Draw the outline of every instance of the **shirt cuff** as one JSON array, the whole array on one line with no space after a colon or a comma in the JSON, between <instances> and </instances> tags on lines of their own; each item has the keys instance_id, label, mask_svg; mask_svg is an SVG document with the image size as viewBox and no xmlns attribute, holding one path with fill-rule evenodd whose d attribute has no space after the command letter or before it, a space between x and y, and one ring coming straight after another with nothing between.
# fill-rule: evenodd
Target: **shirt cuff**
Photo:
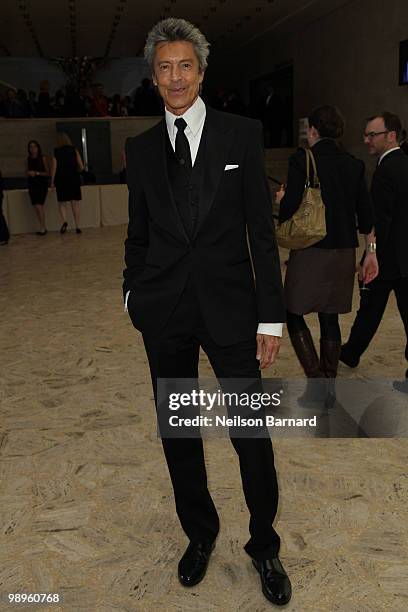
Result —
<instances>
[{"instance_id":1,"label":"shirt cuff","mask_svg":"<svg viewBox=\"0 0 408 612\"><path fill-rule=\"evenodd\" d=\"M283 323L259 323L257 333L260 334L272 335L273 336L282 337L283 327Z\"/></svg>"},{"instance_id":2,"label":"shirt cuff","mask_svg":"<svg viewBox=\"0 0 408 612\"><path fill-rule=\"evenodd\" d=\"M130 292L130 290L128 290L125 297L124 311L127 312L128 310L127 306L128 304L128 300Z\"/></svg>"}]
</instances>

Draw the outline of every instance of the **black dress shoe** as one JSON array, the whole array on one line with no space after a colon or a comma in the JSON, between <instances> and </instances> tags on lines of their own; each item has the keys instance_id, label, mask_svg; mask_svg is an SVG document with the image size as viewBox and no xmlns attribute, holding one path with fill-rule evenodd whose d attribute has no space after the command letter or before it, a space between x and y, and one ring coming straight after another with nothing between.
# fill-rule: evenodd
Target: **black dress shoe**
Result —
<instances>
[{"instance_id":1,"label":"black dress shoe","mask_svg":"<svg viewBox=\"0 0 408 612\"><path fill-rule=\"evenodd\" d=\"M178 565L178 576L182 585L189 587L196 585L204 578L207 568L210 556L215 546L215 543L210 544L203 542L190 542L185 552Z\"/></svg>"},{"instance_id":2,"label":"black dress shoe","mask_svg":"<svg viewBox=\"0 0 408 612\"><path fill-rule=\"evenodd\" d=\"M267 599L276 605L285 605L290 601L292 592L290 581L278 557L267 560L252 560L253 564L259 573L261 578L262 590L263 593Z\"/></svg>"},{"instance_id":3,"label":"black dress shoe","mask_svg":"<svg viewBox=\"0 0 408 612\"><path fill-rule=\"evenodd\" d=\"M341 347L341 350L339 360L346 365L351 368L356 368L359 364L360 359L359 358L354 356L350 353L346 344Z\"/></svg>"},{"instance_id":4,"label":"black dress shoe","mask_svg":"<svg viewBox=\"0 0 408 612\"><path fill-rule=\"evenodd\" d=\"M83 231L79 228L76 228L76 234L81 234L82 232Z\"/></svg>"},{"instance_id":5,"label":"black dress shoe","mask_svg":"<svg viewBox=\"0 0 408 612\"><path fill-rule=\"evenodd\" d=\"M41 236L45 236L47 234L47 230L45 229L41 231L37 231L36 234L36 235Z\"/></svg>"},{"instance_id":6,"label":"black dress shoe","mask_svg":"<svg viewBox=\"0 0 408 612\"><path fill-rule=\"evenodd\" d=\"M60 229L60 233L63 234L67 231L68 222L64 222L61 227Z\"/></svg>"}]
</instances>

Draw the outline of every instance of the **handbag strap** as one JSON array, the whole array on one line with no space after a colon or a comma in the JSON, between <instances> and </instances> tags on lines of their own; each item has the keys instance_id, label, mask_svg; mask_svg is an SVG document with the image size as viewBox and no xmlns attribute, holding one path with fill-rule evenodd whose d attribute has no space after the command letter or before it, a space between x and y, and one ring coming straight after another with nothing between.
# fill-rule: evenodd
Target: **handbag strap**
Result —
<instances>
[{"instance_id":1,"label":"handbag strap","mask_svg":"<svg viewBox=\"0 0 408 612\"><path fill-rule=\"evenodd\" d=\"M317 168L315 158L310 148L305 149L306 157L306 186L310 187L311 182L310 179L310 160L313 168L313 188L320 188L320 181L317 172Z\"/></svg>"},{"instance_id":2,"label":"handbag strap","mask_svg":"<svg viewBox=\"0 0 408 612\"><path fill-rule=\"evenodd\" d=\"M310 186L310 165L309 150L310 149L304 148L306 159L306 177L305 188L311 187Z\"/></svg>"}]
</instances>

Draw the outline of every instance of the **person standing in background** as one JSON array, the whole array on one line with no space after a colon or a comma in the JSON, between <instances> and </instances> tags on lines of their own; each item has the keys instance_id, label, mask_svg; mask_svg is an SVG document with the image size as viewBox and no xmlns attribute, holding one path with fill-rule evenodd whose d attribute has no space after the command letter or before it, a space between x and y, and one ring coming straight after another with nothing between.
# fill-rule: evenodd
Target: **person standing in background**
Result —
<instances>
[{"instance_id":1,"label":"person standing in background","mask_svg":"<svg viewBox=\"0 0 408 612\"><path fill-rule=\"evenodd\" d=\"M59 117L70 116L65 114L65 95L63 90L61 89L60 89L56 91L54 99L54 112L57 117Z\"/></svg>"},{"instance_id":2,"label":"person standing in background","mask_svg":"<svg viewBox=\"0 0 408 612\"><path fill-rule=\"evenodd\" d=\"M102 83L94 84L94 94L92 98L91 109L91 116L98 117L104 117L108 116L108 100L104 93L104 89Z\"/></svg>"},{"instance_id":3,"label":"person standing in background","mask_svg":"<svg viewBox=\"0 0 408 612\"><path fill-rule=\"evenodd\" d=\"M9 240L10 235L6 221L3 214L3 195L4 197L3 190L3 181L1 171L0 173L0 245L7 245Z\"/></svg>"},{"instance_id":4,"label":"person standing in background","mask_svg":"<svg viewBox=\"0 0 408 612\"><path fill-rule=\"evenodd\" d=\"M64 132L58 132L57 137L57 147L54 151L54 156L52 160L51 181L51 189L56 188L57 195L57 199L59 203L61 217L63 222L60 231L61 235L65 233L68 226L66 208L67 203L71 201L71 206L76 228L76 234L82 234L81 230L79 226L80 218L81 185L80 174L84 169L84 165L78 150L73 146L70 137Z\"/></svg>"},{"instance_id":5,"label":"person standing in background","mask_svg":"<svg viewBox=\"0 0 408 612\"><path fill-rule=\"evenodd\" d=\"M6 93L6 98L3 105L4 109L4 116L8 118L23 118L26 116L23 108L20 101L17 97L17 93L13 88L9 88Z\"/></svg>"},{"instance_id":6,"label":"person standing in background","mask_svg":"<svg viewBox=\"0 0 408 612\"><path fill-rule=\"evenodd\" d=\"M408 159L400 147L402 127L398 115L385 111L368 119L364 135L364 141L368 148L369 154L378 158L377 167L372 179L371 196L374 203L376 247L380 272L377 279L370 284L368 290L361 293L360 305L347 342L342 347L340 359L343 363L352 368L357 367L361 357L368 347L376 332L384 314L390 293L394 292L405 332L405 357L408 362L408 258L406 249L408 224ZM397 390L408 393L408 368L405 373L405 380L393 382Z\"/></svg>"},{"instance_id":7,"label":"person standing in background","mask_svg":"<svg viewBox=\"0 0 408 612\"><path fill-rule=\"evenodd\" d=\"M115 94L112 99L112 101L109 105L109 107L108 111L110 116L113 117L120 117L121 115L121 99L120 94Z\"/></svg>"},{"instance_id":8,"label":"person standing in background","mask_svg":"<svg viewBox=\"0 0 408 612\"><path fill-rule=\"evenodd\" d=\"M34 91L30 90L28 93L28 103L29 113L30 117L35 117L37 114L37 107L36 94Z\"/></svg>"},{"instance_id":9,"label":"person standing in background","mask_svg":"<svg viewBox=\"0 0 408 612\"><path fill-rule=\"evenodd\" d=\"M343 118L335 107L325 105L315 109L309 117L307 135L308 144L315 158L325 210L327 235L321 240L308 248L291 250L285 280L285 293L287 312L287 327L293 348L308 379L336 378L341 346L339 314L351 312L355 272L355 250L358 244L355 220L357 215L360 233L365 235L367 254L363 268L364 281L370 284L379 272L374 248L373 217L371 204L366 184L364 163L343 151L336 141L342 137L344 129ZM281 223L291 218L298 209L302 201L306 180L306 157L304 149L299 149L290 157L287 187L276 194L276 201L280 204L279 221ZM310 313L318 313L320 328L320 358L317 353L312 336L303 317ZM313 393L306 393L302 400L312 399ZM311 382L307 389L312 390L314 386Z\"/></svg>"},{"instance_id":10,"label":"person standing in background","mask_svg":"<svg viewBox=\"0 0 408 612\"><path fill-rule=\"evenodd\" d=\"M40 229L36 234L42 236L46 235L47 231L45 223L45 213L44 206L48 191L48 178L50 174L48 159L42 152L40 144L34 140L30 140L27 146L27 150L28 154L26 166L26 171L28 178L28 187L31 203L35 208L40 227Z\"/></svg>"},{"instance_id":11,"label":"person standing in background","mask_svg":"<svg viewBox=\"0 0 408 612\"><path fill-rule=\"evenodd\" d=\"M142 79L141 84L137 89L134 96L133 105L133 113L137 116L154 116L163 114L162 103L160 98L152 86L152 81L148 78Z\"/></svg>"},{"instance_id":12,"label":"person standing in background","mask_svg":"<svg viewBox=\"0 0 408 612\"><path fill-rule=\"evenodd\" d=\"M28 99L26 91L21 88L17 90L16 98L19 103L22 110L23 116L23 118L28 118L30 115L30 110L28 102Z\"/></svg>"},{"instance_id":13,"label":"person standing in background","mask_svg":"<svg viewBox=\"0 0 408 612\"><path fill-rule=\"evenodd\" d=\"M54 112L51 106L49 90L49 83L46 79L40 82L40 92L38 97L37 110L37 117L53 117Z\"/></svg>"}]
</instances>

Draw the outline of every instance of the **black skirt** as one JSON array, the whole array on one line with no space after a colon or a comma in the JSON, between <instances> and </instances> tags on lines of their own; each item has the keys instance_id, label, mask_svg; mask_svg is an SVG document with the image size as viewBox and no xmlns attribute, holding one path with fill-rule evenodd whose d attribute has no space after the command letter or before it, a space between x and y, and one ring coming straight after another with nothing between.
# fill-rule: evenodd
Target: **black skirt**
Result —
<instances>
[{"instance_id":1,"label":"black skirt","mask_svg":"<svg viewBox=\"0 0 408 612\"><path fill-rule=\"evenodd\" d=\"M294 250L290 252L284 286L286 306L287 310L292 313L302 315L315 312L344 314L351 311L355 272L356 268L354 248L336 249L325 249L310 247L305 249Z\"/></svg>"},{"instance_id":2,"label":"black skirt","mask_svg":"<svg viewBox=\"0 0 408 612\"><path fill-rule=\"evenodd\" d=\"M77 201L81 200L81 181L78 169L77 154L76 149L72 146L66 145L55 149L54 154L57 161L57 169L55 179L55 184L57 195L57 200L60 202Z\"/></svg>"},{"instance_id":3,"label":"black skirt","mask_svg":"<svg viewBox=\"0 0 408 612\"><path fill-rule=\"evenodd\" d=\"M32 205L44 205L47 196L48 190L48 179L45 177L31 177L28 182L28 189L31 202Z\"/></svg>"},{"instance_id":4,"label":"black skirt","mask_svg":"<svg viewBox=\"0 0 408 612\"><path fill-rule=\"evenodd\" d=\"M75 175L68 175L62 176L55 180L55 184L58 202L79 201L82 199L81 194L81 187L80 176L77 172Z\"/></svg>"}]
</instances>

